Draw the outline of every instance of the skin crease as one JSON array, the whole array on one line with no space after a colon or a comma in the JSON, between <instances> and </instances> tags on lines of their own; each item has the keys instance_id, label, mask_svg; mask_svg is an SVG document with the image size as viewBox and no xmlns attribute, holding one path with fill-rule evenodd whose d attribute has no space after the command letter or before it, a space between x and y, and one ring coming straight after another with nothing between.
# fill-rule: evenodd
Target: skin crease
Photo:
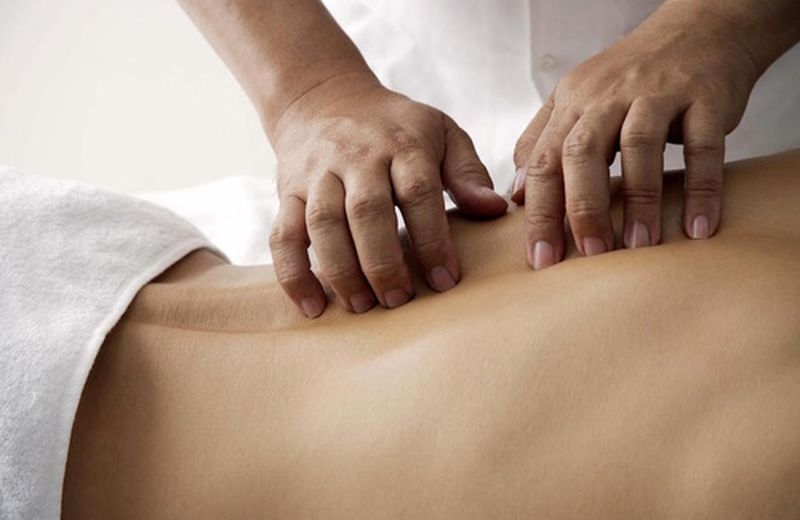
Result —
<instances>
[{"instance_id":1,"label":"skin crease","mask_svg":"<svg viewBox=\"0 0 800 520\"><path fill-rule=\"evenodd\" d=\"M256 107L278 159L278 188L281 205L269 239L278 279L299 310L310 318L320 316L327 303L320 280L310 269L307 248L312 241L321 265L320 274L332 286L342 306L353 312L365 312L377 304L391 308L403 305L414 296L411 274L403 256L396 225L395 204L401 209L415 247L415 260L430 288L445 292L461 279L460 265L446 219L442 190L447 190L462 211L478 218L498 217L506 212L507 202L493 191L493 183L466 133L446 114L382 87L358 51L318 0L238 0L223 2L212 0L181 0L182 5L243 85Z\"/></svg>"},{"instance_id":2,"label":"skin crease","mask_svg":"<svg viewBox=\"0 0 800 520\"><path fill-rule=\"evenodd\" d=\"M564 77L517 142L514 159L518 169L512 199L526 208L526 240L529 263L536 269L550 266L563 256L565 239L562 221L566 213L575 244L583 254L598 254L615 248L609 213L608 160L621 150L625 206L623 244L627 247L643 247L660 242L661 192L664 145L668 142L682 143L687 171L683 223L687 236L700 239L712 235L719 224L725 136L738 126L754 83L773 61L800 39L800 4L792 1L758 2L747 0L704 1L678 0L664 2L646 21L612 47L579 65Z\"/></svg>"},{"instance_id":3,"label":"skin crease","mask_svg":"<svg viewBox=\"0 0 800 520\"><path fill-rule=\"evenodd\" d=\"M298 309L308 317L318 317L326 307L322 278L332 287L341 305L353 312L365 312L378 303L391 309L409 301L414 294L408 260L404 262L396 233L394 206L399 206L409 227L414 261L429 287L441 292L451 289L461 278L460 261L445 217L441 191L447 189L462 212L482 219L503 215L507 203L492 191L492 183L468 136L447 115L382 87L355 47L318 0L181 0L182 5L236 76L255 105L278 158L278 180L281 205L270 238L277 278ZM514 156L518 171L514 201L526 207L525 249L529 265L537 270L561 261L567 249L562 220L567 214L578 250L588 256L615 248L610 222L607 160L618 147L622 152L625 199L625 247L640 247L660 243L661 185L664 142L684 142L688 181L682 225L690 238L708 238L719 226L724 138L739 122L754 83L767 67L800 38L800 4L795 0L668 0L626 38L572 70L561 82L518 141ZM311 271L306 247L313 242L321 267L316 275Z\"/></svg>"},{"instance_id":4,"label":"skin crease","mask_svg":"<svg viewBox=\"0 0 800 520\"><path fill-rule=\"evenodd\" d=\"M586 258L569 248L566 261L551 269L531 273L511 238L525 223L521 209L491 222L475 222L450 213L449 222L464 265L461 285L437 297L417 278L417 299L401 309L354 315L335 303L321 319L310 321L295 313L269 266L236 268L205 251L193 253L143 289L103 346L84 391L73 431L64 490L63 518L665 518L788 519L800 516L800 226L800 151L727 165L724 223L713 241L687 241L681 230L682 175L665 176L663 243L656 247ZM620 230L623 200L617 183L612 198L613 221Z\"/></svg>"}]
</instances>

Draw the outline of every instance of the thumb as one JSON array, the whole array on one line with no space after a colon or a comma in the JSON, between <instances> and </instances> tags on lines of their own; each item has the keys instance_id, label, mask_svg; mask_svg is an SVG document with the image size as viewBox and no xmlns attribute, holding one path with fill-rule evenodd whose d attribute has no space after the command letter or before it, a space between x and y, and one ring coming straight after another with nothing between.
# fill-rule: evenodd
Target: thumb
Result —
<instances>
[{"instance_id":1,"label":"thumb","mask_svg":"<svg viewBox=\"0 0 800 520\"><path fill-rule=\"evenodd\" d=\"M461 211L469 216L481 218L492 218L497 217L505 213L508 205L506 201L493 190L493 183L484 165L480 160L468 135L449 117L445 115L445 132L446 146L442 172L442 179L443 185Z\"/></svg>"}]
</instances>

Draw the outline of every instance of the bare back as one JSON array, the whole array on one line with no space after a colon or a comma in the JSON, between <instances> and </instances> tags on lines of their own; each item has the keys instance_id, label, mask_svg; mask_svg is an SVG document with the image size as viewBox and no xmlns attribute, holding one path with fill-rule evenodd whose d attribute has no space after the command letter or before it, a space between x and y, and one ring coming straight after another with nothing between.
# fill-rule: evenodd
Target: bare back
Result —
<instances>
[{"instance_id":1,"label":"bare back","mask_svg":"<svg viewBox=\"0 0 800 520\"><path fill-rule=\"evenodd\" d=\"M318 320L303 319L281 292L269 267L246 268L227 265L205 251L193 254L143 290L103 347L86 389L74 431L65 488L64 517L193 518L197 517L346 518L796 518L800 511L800 156L800 151L731 165L727 168L723 227L711 241L687 241L680 232L681 176L665 177L664 243L657 247L576 258L539 272L528 270L521 244L522 210L492 222L469 222L451 214L451 226L459 246L464 276L457 289L433 295L417 282L417 300L396 310L353 315L334 305Z\"/></svg>"}]
</instances>

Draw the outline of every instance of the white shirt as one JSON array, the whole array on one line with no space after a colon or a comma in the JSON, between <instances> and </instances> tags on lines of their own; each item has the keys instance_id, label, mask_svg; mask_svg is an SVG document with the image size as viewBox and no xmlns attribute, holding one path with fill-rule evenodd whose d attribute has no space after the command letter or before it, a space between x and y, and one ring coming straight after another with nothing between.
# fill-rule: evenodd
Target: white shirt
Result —
<instances>
[{"instance_id":1,"label":"white shirt","mask_svg":"<svg viewBox=\"0 0 800 520\"><path fill-rule=\"evenodd\" d=\"M517 138L562 76L581 62L603 50L628 33L652 13L661 2L657 0L405 0L327 0L326 5L364 55L367 61L385 85L414 99L439 108L454 118L472 137L500 192L506 191L513 178L513 148ZM732 160L775 152L800 146L800 46L795 46L776 62L757 83L741 123L727 138L727 159ZM665 168L681 168L683 164L680 147L668 145Z\"/></svg>"}]
</instances>

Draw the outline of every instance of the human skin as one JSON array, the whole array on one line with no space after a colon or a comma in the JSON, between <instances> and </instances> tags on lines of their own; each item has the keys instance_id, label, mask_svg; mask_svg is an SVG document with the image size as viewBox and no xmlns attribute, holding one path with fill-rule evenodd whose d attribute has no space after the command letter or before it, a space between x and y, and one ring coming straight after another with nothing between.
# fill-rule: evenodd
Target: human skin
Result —
<instances>
[{"instance_id":1,"label":"human skin","mask_svg":"<svg viewBox=\"0 0 800 520\"><path fill-rule=\"evenodd\" d=\"M617 150L621 151L624 200L624 246L643 247L659 243L661 236L661 198L664 143L682 143L686 168L686 184L682 223L687 236L701 240L713 235L720 222L724 138L739 124L754 84L773 61L800 40L800 3L795 0L667 0L636 29L608 49L581 64L564 76L517 142L515 153L517 172L512 199L526 207L525 245L530 266L539 270L562 259L566 242L563 220L566 214L576 247L585 255L599 254L615 248L609 205L608 165Z\"/></svg>"},{"instance_id":2,"label":"human skin","mask_svg":"<svg viewBox=\"0 0 800 520\"><path fill-rule=\"evenodd\" d=\"M396 232L394 205L399 206L409 227L417 265L430 288L445 292L461 280L460 262L445 217L441 191L446 189L463 212L483 219L503 215L507 204L492 191L492 183L468 136L447 115L384 88L369 69L357 49L317 0L180 0L183 6L236 76L255 105L278 158L278 180L281 205L270 238L278 281L303 314L317 318L327 305L321 278L331 287L343 306L353 312L366 312L378 302L389 309L406 303L415 295L408 261L404 261ZM719 225L725 135L738 124L754 83L771 62L800 39L800 4L795 0L669 0L625 39L572 70L561 82L518 141L514 155L518 171L513 199L526 207L525 249L530 267L541 269L562 260L566 250L564 216L569 220L577 249L586 256L615 249L609 213L608 159L621 149L625 198L623 245L638 248L661 241L661 182L665 141L683 142L688 173L682 224L688 236L699 239L710 237ZM307 247L312 243L320 264L316 275L310 268Z\"/></svg>"},{"instance_id":3,"label":"human skin","mask_svg":"<svg viewBox=\"0 0 800 520\"><path fill-rule=\"evenodd\" d=\"M714 241L687 241L681 230L682 175L665 176L663 244L584 259L569 247L566 261L548 270L531 272L511 241L525 222L521 209L493 222L474 222L450 213L450 224L463 264L463 281L457 288L437 297L417 278L418 298L402 308L355 315L335 303L320 319L309 321L296 313L269 266L237 268L202 250L189 256L142 290L105 342L85 388L73 430L64 491L63 518L740 518L789 519L800 515L800 310L800 151L738 163L726 167L725 220ZM622 193L614 190L612 216L617 227L622 222Z\"/></svg>"},{"instance_id":4,"label":"human skin","mask_svg":"<svg viewBox=\"0 0 800 520\"><path fill-rule=\"evenodd\" d=\"M269 239L278 280L301 312L312 318L321 315L327 302L319 279L310 269L307 247L313 242L321 272L347 310L360 313L369 310L377 302L390 309L408 302L415 293L397 232L395 205L399 207L409 228L417 264L429 286L438 291L450 290L461 278L459 259L448 228L442 191L446 189L463 212L484 219L505 214L507 202L493 191L492 182L466 133L446 114L382 87L355 47L318 0L180 0L183 6L236 76L255 105L278 160L278 189L281 204Z\"/></svg>"}]
</instances>

